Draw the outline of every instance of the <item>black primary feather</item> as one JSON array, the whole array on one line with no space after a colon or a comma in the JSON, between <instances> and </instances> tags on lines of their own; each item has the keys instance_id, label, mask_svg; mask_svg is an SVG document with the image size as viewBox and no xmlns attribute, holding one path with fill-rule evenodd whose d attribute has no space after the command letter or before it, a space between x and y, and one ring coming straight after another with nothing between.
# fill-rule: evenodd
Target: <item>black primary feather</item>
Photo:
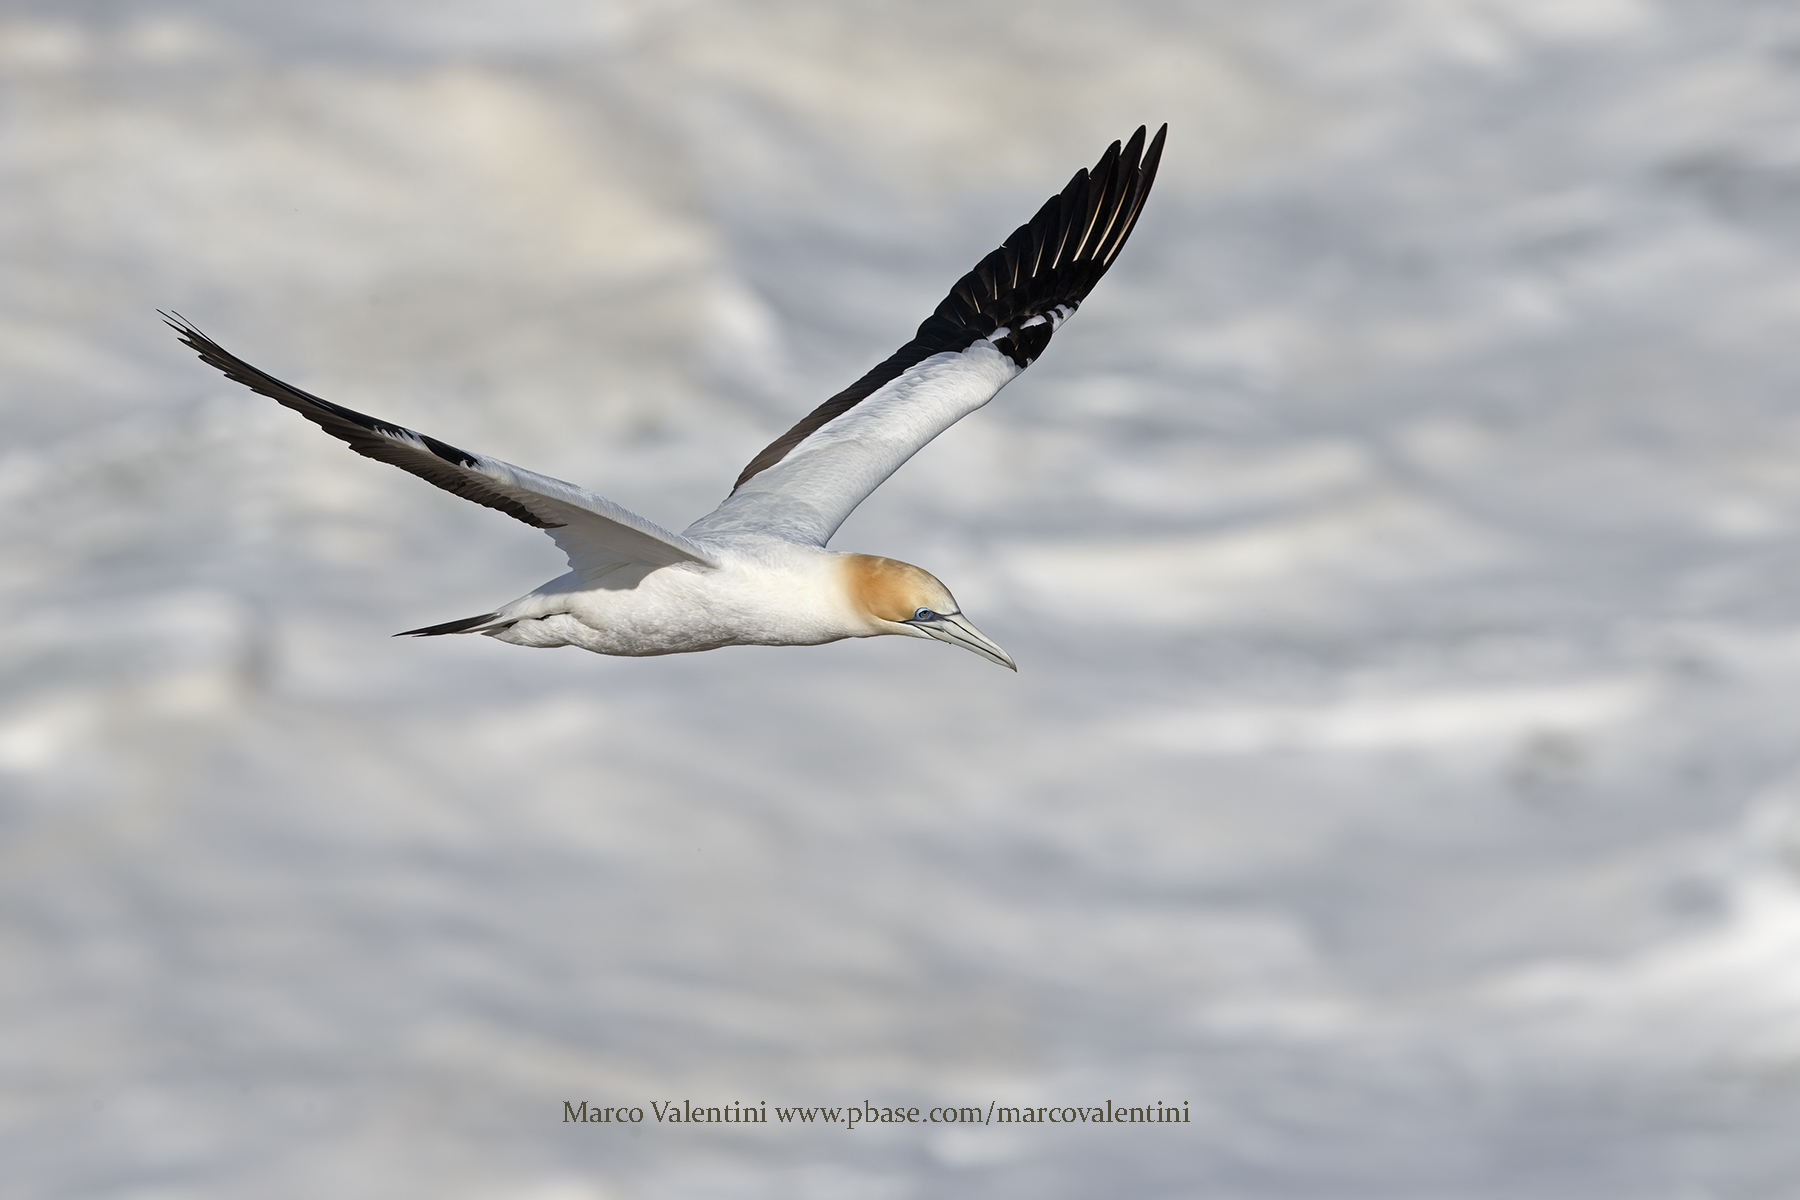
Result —
<instances>
[{"instance_id":1,"label":"black primary feather","mask_svg":"<svg viewBox=\"0 0 1800 1200\"><path fill-rule=\"evenodd\" d=\"M303 415L360 455L394 465L456 495L505 513L535 528L561 528L561 524L540 517L475 470L481 463L480 457L436 439L329 402L274 377L226 351L181 316L158 311L160 316L201 359L229 378Z\"/></svg>"}]
</instances>

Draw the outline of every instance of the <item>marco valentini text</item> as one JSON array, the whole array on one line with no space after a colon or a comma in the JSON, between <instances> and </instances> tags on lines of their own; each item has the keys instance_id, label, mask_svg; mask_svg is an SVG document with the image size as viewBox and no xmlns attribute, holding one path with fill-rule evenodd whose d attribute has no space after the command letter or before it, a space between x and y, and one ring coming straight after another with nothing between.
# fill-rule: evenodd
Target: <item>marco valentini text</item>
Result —
<instances>
[{"instance_id":1,"label":"marco valentini text","mask_svg":"<svg viewBox=\"0 0 1800 1200\"><path fill-rule=\"evenodd\" d=\"M1000 1106L992 1100L988 1107L881 1107L868 1102L846 1107L773 1107L764 1102L752 1105L737 1102L716 1106L698 1106L689 1101L652 1102L648 1108L656 1123L687 1124L769 1124L772 1111L777 1124L841 1125L850 1130L861 1124L942 1123L963 1124L1104 1124L1189 1123L1188 1101L1175 1105L1116 1106L1109 1100L1101 1106ZM598 1106L585 1102L563 1101L563 1123L643 1123L646 1113L642 1106Z\"/></svg>"}]
</instances>

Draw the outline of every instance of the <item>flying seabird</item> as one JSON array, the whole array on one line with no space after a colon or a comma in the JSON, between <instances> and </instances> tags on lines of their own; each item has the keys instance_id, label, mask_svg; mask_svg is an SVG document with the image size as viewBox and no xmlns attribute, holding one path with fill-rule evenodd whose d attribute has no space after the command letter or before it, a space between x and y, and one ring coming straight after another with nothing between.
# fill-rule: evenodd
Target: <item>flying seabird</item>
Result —
<instances>
[{"instance_id":1,"label":"flying seabird","mask_svg":"<svg viewBox=\"0 0 1800 1200\"><path fill-rule=\"evenodd\" d=\"M929 441L986 402L1037 358L1113 262L1131 233L1155 178L1167 125L1145 146L1145 128L1110 148L960 280L907 344L846 389L823 403L749 461L724 502L677 535L599 495L337 405L279 380L231 354L178 315L161 314L186 345L229 378L300 413L359 454L393 464L449 491L545 530L568 556L569 572L493 612L394 635L429 636L476 632L523 647L575 646L607 655L642 656L709 650L730 645L811 645L886 634L935 638L1017 670L1012 658L964 617L949 590L929 572L891 558L826 550L830 538L859 503Z\"/></svg>"}]
</instances>

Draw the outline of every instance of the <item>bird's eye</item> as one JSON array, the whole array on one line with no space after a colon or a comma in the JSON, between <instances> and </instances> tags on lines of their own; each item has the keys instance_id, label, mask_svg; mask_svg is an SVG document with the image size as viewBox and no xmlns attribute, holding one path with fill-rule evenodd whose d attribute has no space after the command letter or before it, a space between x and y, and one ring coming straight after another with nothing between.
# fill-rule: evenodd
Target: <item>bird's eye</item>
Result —
<instances>
[{"instance_id":1,"label":"bird's eye","mask_svg":"<svg viewBox=\"0 0 1800 1200\"><path fill-rule=\"evenodd\" d=\"M913 619L921 621L934 619L939 615L929 608L919 608L915 613Z\"/></svg>"}]
</instances>

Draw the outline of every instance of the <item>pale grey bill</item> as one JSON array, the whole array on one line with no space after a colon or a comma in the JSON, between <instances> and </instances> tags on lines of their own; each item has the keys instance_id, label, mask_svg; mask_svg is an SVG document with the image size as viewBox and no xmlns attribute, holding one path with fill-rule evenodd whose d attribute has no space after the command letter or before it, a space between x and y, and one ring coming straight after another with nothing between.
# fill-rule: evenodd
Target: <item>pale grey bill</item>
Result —
<instances>
[{"instance_id":1,"label":"pale grey bill","mask_svg":"<svg viewBox=\"0 0 1800 1200\"><path fill-rule=\"evenodd\" d=\"M1017 671L1016 663L1006 652L980 632L960 613L936 615L928 619L916 619L905 622L938 640L967 649L998 664Z\"/></svg>"}]
</instances>

